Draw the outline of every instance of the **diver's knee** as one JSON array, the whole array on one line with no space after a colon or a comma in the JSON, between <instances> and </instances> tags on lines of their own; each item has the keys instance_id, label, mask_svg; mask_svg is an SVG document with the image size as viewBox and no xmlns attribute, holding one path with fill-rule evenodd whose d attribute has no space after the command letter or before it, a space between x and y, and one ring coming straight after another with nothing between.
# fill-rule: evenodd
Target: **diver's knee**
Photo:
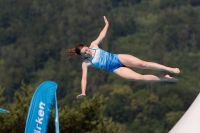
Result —
<instances>
[{"instance_id":1,"label":"diver's knee","mask_svg":"<svg viewBox=\"0 0 200 133\"><path fill-rule=\"evenodd\" d=\"M143 75L139 75L132 77L132 80L137 81L141 81L145 78L144 77Z\"/></svg>"},{"instance_id":2,"label":"diver's knee","mask_svg":"<svg viewBox=\"0 0 200 133\"><path fill-rule=\"evenodd\" d=\"M148 62L144 61L141 61L140 65L143 69L144 68L148 67Z\"/></svg>"}]
</instances>

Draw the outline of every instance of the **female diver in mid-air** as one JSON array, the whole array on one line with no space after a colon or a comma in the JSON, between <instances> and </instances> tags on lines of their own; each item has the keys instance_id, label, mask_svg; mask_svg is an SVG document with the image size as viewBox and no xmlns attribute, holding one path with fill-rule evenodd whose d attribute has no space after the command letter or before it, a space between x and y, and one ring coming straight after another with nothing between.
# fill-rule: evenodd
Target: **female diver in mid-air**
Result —
<instances>
[{"instance_id":1,"label":"female diver in mid-air","mask_svg":"<svg viewBox=\"0 0 200 133\"><path fill-rule=\"evenodd\" d=\"M109 53L99 48L98 46L102 41L106 35L109 24L105 16L103 16L104 18L105 25L103 29L100 33L96 40L93 41L89 47L83 44L80 44L76 46L76 47L72 49L68 49L65 51L66 53L75 54L82 56L85 59L82 63L82 76L81 85L82 93L76 97L78 98L78 99L83 97L86 96L85 90L86 91L87 78L87 74L88 66L92 66L98 68L104 69L114 73L122 77L122 78L134 81L151 82L177 82L177 79L168 75L167 75L163 77L152 75L142 75L133 71L127 67L133 67L145 69L158 70L163 71L167 71L171 73L176 73L176 74L180 73L180 72L179 68L173 68L152 62L147 62L139 59L131 55L125 54L115 54Z\"/></svg>"}]
</instances>

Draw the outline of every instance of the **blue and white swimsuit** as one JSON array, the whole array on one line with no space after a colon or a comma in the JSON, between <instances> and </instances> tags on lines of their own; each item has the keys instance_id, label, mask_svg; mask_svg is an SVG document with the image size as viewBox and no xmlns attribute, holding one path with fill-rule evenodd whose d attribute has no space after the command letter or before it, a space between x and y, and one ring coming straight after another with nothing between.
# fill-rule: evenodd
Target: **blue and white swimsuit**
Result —
<instances>
[{"instance_id":1,"label":"blue and white swimsuit","mask_svg":"<svg viewBox=\"0 0 200 133\"><path fill-rule=\"evenodd\" d=\"M107 70L111 72L112 72L118 68L121 67L125 66L120 62L120 61L117 54L113 54L103 50L99 48L88 48L95 51L94 54L93 58L92 59L86 58L86 60L88 60L94 67Z\"/></svg>"}]
</instances>

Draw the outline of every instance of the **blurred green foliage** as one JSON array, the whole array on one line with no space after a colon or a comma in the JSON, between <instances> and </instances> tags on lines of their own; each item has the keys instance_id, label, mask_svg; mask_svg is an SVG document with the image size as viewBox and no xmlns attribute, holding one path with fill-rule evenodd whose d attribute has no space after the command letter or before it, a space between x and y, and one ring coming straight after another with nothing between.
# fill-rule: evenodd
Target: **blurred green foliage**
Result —
<instances>
[{"instance_id":1,"label":"blurred green foliage","mask_svg":"<svg viewBox=\"0 0 200 133\"><path fill-rule=\"evenodd\" d=\"M0 0L0 87L0 105L14 113L0 115L0 131L13 132L23 132L25 121L30 100L34 90L38 85L45 80L53 80L59 84L57 92L59 103L60 122L62 132L72 132L72 125L75 132L100 132L153 133L161 133L168 132L185 112L199 93L200 83L200 38L200 4L199 0L131 0L106 0L96 1L86 0L82 1L76 0L32 0ZM69 59L63 50L74 47L79 43L83 43L89 45L98 35L104 25L102 15L107 16L110 26L107 35L100 47L113 53L124 53L131 54L143 60L157 62L172 67L179 67L182 72L178 75L171 74L180 80L176 83L140 83L127 81L111 73L93 68L89 68L87 91L87 97L77 103L76 95L80 93L81 69L82 58L75 56ZM148 74L165 75L165 72L157 72L149 70L131 69L142 74ZM120 131L115 128L115 124L123 130ZM53 126L49 126L49 132L53 131ZM98 91L102 96L97 95L93 96ZM22 120L22 124L16 123ZM89 111L94 113L89 115ZM50 125L53 123L51 118Z\"/></svg>"},{"instance_id":2,"label":"blurred green foliage","mask_svg":"<svg viewBox=\"0 0 200 133\"><path fill-rule=\"evenodd\" d=\"M101 96L97 94L96 94L90 99L85 99L81 102L78 101L74 103L72 107L66 106L60 108L59 110L59 114L60 132L81 133L88 132L103 133L101 132L108 133L120 133L120 130L121 131L119 127L117 128L115 123L113 122L111 118L108 118L102 115L105 109L105 99ZM0 132L3 133L15 133L24 132L25 129L26 119L28 112L29 105L33 94L34 89L33 88L22 83L21 88L20 90L15 92L14 99L14 103L7 106L7 109L11 112L7 114L0 114ZM53 133L55 132L54 121L54 110L51 112L51 116L49 122L48 129L48 133ZM0 100L1 101L2 97Z\"/></svg>"}]
</instances>

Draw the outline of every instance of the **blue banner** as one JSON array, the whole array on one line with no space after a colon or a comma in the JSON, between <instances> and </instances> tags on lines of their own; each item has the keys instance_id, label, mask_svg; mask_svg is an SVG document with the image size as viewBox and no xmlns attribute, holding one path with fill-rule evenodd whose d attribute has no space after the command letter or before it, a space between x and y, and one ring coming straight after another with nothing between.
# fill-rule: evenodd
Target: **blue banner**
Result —
<instances>
[{"instance_id":1,"label":"blue banner","mask_svg":"<svg viewBox=\"0 0 200 133\"><path fill-rule=\"evenodd\" d=\"M0 113L9 113L9 111L2 108L0 108Z\"/></svg>"},{"instance_id":2,"label":"blue banner","mask_svg":"<svg viewBox=\"0 0 200 133\"><path fill-rule=\"evenodd\" d=\"M57 133L61 132L59 130L59 122L58 111L57 102L57 98L55 94L55 102L54 106L55 112L54 111L55 123L55 132Z\"/></svg>"},{"instance_id":3,"label":"blue banner","mask_svg":"<svg viewBox=\"0 0 200 133\"><path fill-rule=\"evenodd\" d=\"M50 115L51 109L54 102L55 104L55 118L57 122L55 122L56 128L56 133L60 133L59 132L58 118L57 105L56 91L58 84L52 81L46 81L39 85L34 94L31 101L27 118L26 123L25 133L46 133L47 131L48 123Z\"/></svg>"}]
</instances>

